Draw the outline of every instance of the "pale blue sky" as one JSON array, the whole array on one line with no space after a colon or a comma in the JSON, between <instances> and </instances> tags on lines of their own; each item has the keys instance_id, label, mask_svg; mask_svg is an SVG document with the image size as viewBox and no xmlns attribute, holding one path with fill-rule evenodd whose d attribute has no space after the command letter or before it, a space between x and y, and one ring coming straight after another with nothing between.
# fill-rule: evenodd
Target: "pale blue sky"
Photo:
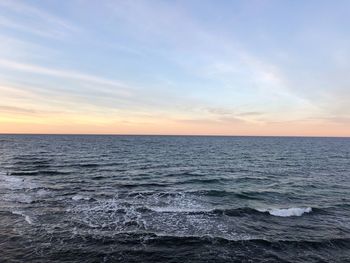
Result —
<instances>
[{"instance_id":1,"label":"pale blue sky","mask_svg":"<svg viewBox=\"0 0 350 263\"><path fill-rule=\"evenodd\" d=\"M97 132L111 132L128 131L126 127L119 129L123 123L135 123L131 133L152 133L153 129L135 128L139 124L148 124L162 131L165 125L174 125L174 133L185 133L187 125L191 134L215 124L222 128L206 133L223 134L258 134L260 127L268 135L276 122L282 125L297 125L293 134L312 134L312 129L336 130L341 135L350 135L350 1L273 1L269 0L243 1L140 1L57 1L24 1L0 0L0 114L3 118L3 127L23 123L31 124L46 123L47 119L75 115L76 119L67 119L73 126L86 125L94 126ZM87 120L77 121L81 115L92 116ZM289 134L284 129L280 134Z\"/></svg>"}]
</instances>

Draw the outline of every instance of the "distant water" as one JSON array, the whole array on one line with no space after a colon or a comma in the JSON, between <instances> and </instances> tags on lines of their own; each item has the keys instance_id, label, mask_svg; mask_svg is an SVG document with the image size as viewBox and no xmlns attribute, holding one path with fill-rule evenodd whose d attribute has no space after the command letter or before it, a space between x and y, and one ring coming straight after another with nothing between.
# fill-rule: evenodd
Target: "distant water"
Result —
<instances>
[{"instance_id":1,"label":"distant water","mask_svg":"<svg viewBox=\"0 0 350 263\"><path fill-rule=\"evenodd\" d=\"M350 139L342 138L214 137L140 136L29 136L1 135L0 143L0 262L350 262Z\"/></svg>"}]
</instances>

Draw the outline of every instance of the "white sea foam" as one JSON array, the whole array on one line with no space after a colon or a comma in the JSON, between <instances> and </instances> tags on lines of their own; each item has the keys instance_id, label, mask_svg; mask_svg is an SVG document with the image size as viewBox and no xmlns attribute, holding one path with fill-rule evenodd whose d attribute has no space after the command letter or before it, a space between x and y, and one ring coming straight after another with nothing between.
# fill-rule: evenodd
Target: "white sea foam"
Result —
<instances>
[{"instance_id":1,"label":"white sea foam","mask_svg":"<svg viewBox=\"0 0 350 263\"><path fill-rule=\"evenodd\" d=\"M164 213L188 213L205 212L209 212L213 211L212 209L194 208L187 208L171 206L165 207L153 207L147 206L147 210L148 209L155 212Z\"/></svg>"},{"instance_id":2,"label":"white sea foam","mask_svg":"<svg viewBox=\"0 0 350 263\"><path fill-rule=\"evenodd\" d=\"M305 213L309 213L312 212L312 208L311 207L301 208L294 207L290 208L272 209L261 209L257 211L264 212L268 212L270 215L282 217L301 216Z\"/></svg>"},{"instance_id":3,"label":"white sea foam","mask_svg":"<svg viewBox=\"0 0 350 263\"><path fill-rule=\"evenodd\" d=\"M30 216L29 216L25 214L23 213L25 212L19 211L12 211L13 214L19 215L23 216L25 220L28 224L33 225L34 223Z\"/></svg>"},{"instance_id":4,"label":"white sea foam","mask_svg":"<svg viewBox=\"0 0 350 263\"><path fill-rule=\"evenodd\" d=\"M214 235L206 234L200 235L192 234L194 235L182 234L171 234L159 232L155 232L154 234L159 237L170 237L168 236L175 237L194 238L220 238L232 241L241 241L256 240L257 238L253 236L246 234L240 234L232 233L224 235Z\"/></svg>"},{"instance_id":5,"label":"white sea foam","mask_svg":"<svg viewBox=\"0 0 350 263\"><path fill-rule=\"evenodd\" d=\"M44 189L41 189L37 191L36 194L38 197L43 197L47 196L51 194L50 192Z\"/></svg>"},{"instance_id":6,"label":"white sea foam","mask_svg":"<svg viewBox=\"0 0 350 263\"><path fill-rule=\"evenodd\" d=\"M5 175L4 173L0 173L0 186L4 188L11 189L31 189L36 188L39 186L29 180L23 178L15 177L17 176Z\"/></svg>"},{"instance_id":7,"label":"white sea foam","mask_svg":"<svg viewBox=\"0 0 350 263\"><path fill-rule=\"evenodd\" d=\"M24 193L17 193L19 194L13 193L15 194L7 194L3 195L2 199L5 201L12 202L24 203L29 204L33 202L34 201L32 197L31 196Z\"/></svg>"},{"instance_id":8,"label":"white sea foam","mask_svg":"<svg viewBox=\"0 0 350 263\"><path fill-rule=\"evenodd\" d=\"M28 224L32 225L33 223L32 219L27 215L25 215L25 220Z\"/></svg>"},{"instance_id":9,"label":"white sea foam","mask_svg":"<svg viewBox=\"0 0 350 263\"><path fill-rule=\"evenodd\" d=\"M5 189L4 193L1 197L1 200L9 202L30 203L34 202L37 198L41 198L49 194L49 192L43 189L40 189L35 193L31 190L40 188L41 186L30 179L17 176L13 176L0 172L0 189Z\"/></svg>"},{"instance_id":10,"label":"white sea foam","mask_svg":"<svg viewBox=\"0 0 350 263\"><path fill-rule=\"evenodd\" d=\"M77 201L82 200L86 200L87 201L91 199L92 198L88 196L76 195L72 197L72 200Z\"/></svg>"},{"instance_id":11,"label":"white sea foam","mask_svg":"<svg viewBox=\"0 0 350 263\"><path fill-rule=\"evenodd\" d=\"M207 206L207 204L203 203L200 199L196 198L196 199L189 195L180 193L175 195L163 197L156 194L151 196L139 204L142 205L146 204L147 208L156 212L165 212L163 213L170 212L168 213L175 212L173 213L180 212L192 212L211 211Z\"/></svg>"}]
</instances>

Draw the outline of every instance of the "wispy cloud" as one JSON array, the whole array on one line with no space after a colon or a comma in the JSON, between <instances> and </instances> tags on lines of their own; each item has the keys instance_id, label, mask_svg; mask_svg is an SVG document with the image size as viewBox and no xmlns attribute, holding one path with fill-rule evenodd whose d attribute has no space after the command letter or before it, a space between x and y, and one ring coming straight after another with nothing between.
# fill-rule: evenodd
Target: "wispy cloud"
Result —
<instances>
[{"instance_id":1,"label":"wispy cloud","mask_svg":"<svg viewBox=\"0 0 350 263\"><path fill-rule=\"evenodd\" d=\"M82 30L79 27L64 19L28 4L24 2L16 1L10 1L4 0L0 2L0 7L3 9L0 13L0 26L7 27L21 31L45 37L58 38L62 38Z\"/></svg>"},{"instance_id":2,"label":"wispy cloud","mask_svg":"<svg viewBox=\"0 0 350 263\"><path fill-rule=\"evenodd\" d=\"M264 112L253 111L249 111L247 112L243 112L236 114L239 116L260 116L264 114Z\"/></svg>"},{"instance_id":3,"label":"wispy cloud","mask_svg":"<svg viewBox=\"0 0 350 263\"><path fill-rule=\"evenodd\" d=\"M253 93L258 90L289 100L306 100L299 94L294 92L282 67L272 61L262 57L245 47L244 43L232 34L226 34L216 28L209 27L195 16L192 11L179 4L165 2L157 3L146 1L130 2L108 2L108 6L117 18L132 32L137 32L137 38L150 47L156 47L159 54L181 67L185 74L189 74L203 80L209 79L217 83L217 89L232 87L238 90L250 89ZM170 52L168 48L165 52L163 47L171 47Z\"/></svg>"},{"instance_id":4,"label":"wispy cloud","mask_svg":"<svg viewBox=\"0 0 350 263\"><path fill-rule=\"evenodd\" d=\"M0 113L3 112L15 113L26 114L31 114L36 113L36 111L32 109L25 108L12 106L6 106L0 105Z\"/></svg>"},{"instance_id":5,"label":"wispy cloud","mask_svg":"<svg viewBox=\"0 0 350 263\"><path fill-rule=\"evenodd\" d=\"M65 70L56 69L52 69L32 64L23 63L15 61L0 59L0 66L9 69L28 72L38 74L71 79L79 80L84 82L97 84L113 88L115 92L119 93L119 95L128 96L132 93L130 93L131 88L128 86L117 81L105 78L102 78L98 76L91 75L84 73Z\"/></svg>"}]
</instances>

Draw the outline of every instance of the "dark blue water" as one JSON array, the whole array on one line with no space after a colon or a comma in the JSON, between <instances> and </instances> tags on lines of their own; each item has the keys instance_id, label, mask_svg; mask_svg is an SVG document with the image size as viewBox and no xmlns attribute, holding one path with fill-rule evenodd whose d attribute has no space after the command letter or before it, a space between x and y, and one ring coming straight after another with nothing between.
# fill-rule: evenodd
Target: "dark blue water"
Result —
<instances>
[{"instance_id":1,"label":"dark blue water","mask_svg":"<svg viewBox=\"0 0 350 263\"><path fill-rule=\"evenodd\" d=\"M140 136L48 136L0 135L0 262L350 262L350 139L341 138L212 137Z\"/></svg>"}]
</instances>

